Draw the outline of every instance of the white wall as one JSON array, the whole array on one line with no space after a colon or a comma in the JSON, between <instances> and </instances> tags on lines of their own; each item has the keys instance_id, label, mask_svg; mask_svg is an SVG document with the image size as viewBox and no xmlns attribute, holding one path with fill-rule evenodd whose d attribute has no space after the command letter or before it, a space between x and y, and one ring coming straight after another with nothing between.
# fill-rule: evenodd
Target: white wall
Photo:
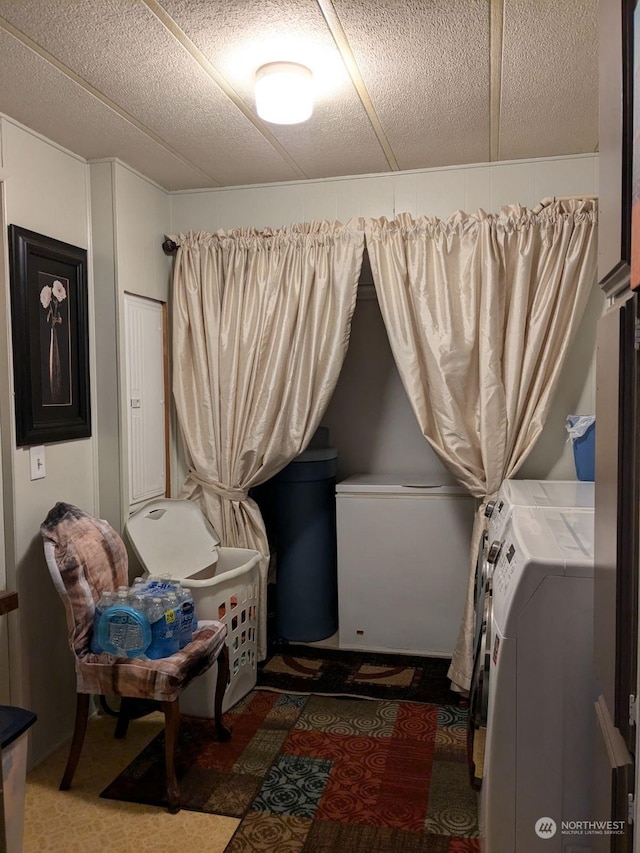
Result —
<instances>
[{"instance_id":1,"label":"white wall","mask_svg":"<svg viewBox=\"0 0 640 853\"><path fill-rule=\"evenodd\" d=\"M170 208L169 197L166 191L121 163L114 163L114 174L117 274L118 314L118 351L122 356L119 366L120 387L126 390L124 307L124 293L143 296L166 304L170 304L172 259L163 253L161 245L170 220ZM120 408L122 427L121 461L126 498L124 505L127 511L129 506L128 481L128 466L127 415L126 406L129 402L124 400ZM172 452L171 470L177 468L175 442L170 435Z\"/></svg>"},{"instance_id":2,"label":"white wall","mask_svg":"<svg viewBox=\"0 0 640 853\"><path fill-rule=\"evenodd\" d=\"M598 194L598 158L596 154L535 160L282 184L185 192L171 194L171 229L173 234L195 230L210 231L240 227L276 227L316 219L337 219L344 222L355 216L391 218L402 212L446 218L456 210L496 212L502 205L516 203L532 207L544 197ZM374 473L411 471L429 477L446 478L447 473L420 433L393 362L384 327L375 300L359 298L354 317L350 347L339 383L324 420L340 453L340 475L366 471ZM603 298L596 287L582 327L567 362L547 425L519 476L575 478L570 445L566 444L564 417L571 412L593 412L594 398L593 356L595 344L595 322L602 309Z\"/></svg>"},{"instance_id":3,"label":"white wall","mask_svg":"<svg viewBox=\"0 0 640 853\"><path fill-rule=\"evenodd\" d=\"M446 217L458 209L473 211L481 207L488 212L496 211L500 206L517 202L531 207L546 196L598 193L598 155L578 155L507 163L453 167L380 175L292 182L281 184L180 192L171 194L171 226L173 234L193 230L210 231L240 227L276 227L316 219L347 221L354 216L374 217L385 216L389 218L403 212L419 215Z\"/></svg>"},{"instance_id":4,"label":"white wall","mask_svg":"<svg viewBox=\"0 0 640 853\"><path fill-rule=\"evenodd\" d=\"M322 423L329 428L332 442L338 449L338 478L342 479L354 473L409 473L423 476L427 481L454 482L421 433L396 369L378 303L369 287L358 298L353 320L349 348L337 386Z\"/></svg>"},{"instance_id":5,"label":"white wall","mask_svg":"<svg viewBox=\"0 0 640 853\"><path fill-rule=\"evenodd\" d=\"M124 294L128 293L148 297L164 303L169 301L171 270L171 261L162 252L161 245L169 220L169 200L166 191L115 159L91 163L91 201L96 299L97 392L99 409L100 441L98 451L100 478L100 511L120 533L129 510L128 480L127 401L124 394L126 383L124 312Z\"/></svg>"},{"instance_id":6,"label":"white wall","mask_svg":"<svg viewBox=\"0 0 640 853\"><path fill-rule=\"evenodd\" d=\"M52 584L44 560L39 527L51 507L60 499L80 506L91 512L96 511L95 437L45 446L46 478L31 482L28 449L16 448L13 409L13 369L9 334L0 354L0 386L7 586L19 592L19 610L10 617L11 701L36 711L38 720L31 733L32 754L36 759L50 751L70 731L75 705L75 677L67 640L63 606ZM90 250L90 228L88 194L88 169L85 162L10 120L3 118L0 178L4 183L5 219L3 224L4 274L0 276L0 325L10 330L10 298L7 263L6 224L14 224ZM94 373L93 283L89 264L90 361L92 378Z\"/></svg>"},{"instance_id":7,"label":"white wall","mask_svg":"<svg viewBox=\"0 0 640 853\"><path fill-rule=\"evenodd\" d=\"M98 449L100 512L121 534L129 511L128 453L124 302L125 293L143 296L165 303L170 302L171 259L163 254L161 246L169 221L169 196L163 189L116 160L91 163L91 201L96 291L96 330L98 419L100 438ZM172 477L175 481L179 467L173 432L170 437ZM128 546L130 578L140 573L141 567L134 553Z\"/></svg>"}]
</instances>

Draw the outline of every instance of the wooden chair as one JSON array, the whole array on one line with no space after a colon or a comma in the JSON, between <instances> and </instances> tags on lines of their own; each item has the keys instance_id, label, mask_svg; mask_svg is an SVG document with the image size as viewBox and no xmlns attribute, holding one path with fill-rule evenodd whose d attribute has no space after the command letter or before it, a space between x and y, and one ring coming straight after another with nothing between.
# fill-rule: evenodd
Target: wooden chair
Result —
<instances>
[{"instance_id":1,"label":"wooden chair","mask_svg":"<svg viewBox=\"0 0 640 853\"><path fill-rule=\"evenodd\" d=\"M140 715L136 710L142 704L140 700L151 700L164 712L166 749L166 788L169 811L176 814L180 809L179 788L175 771L175 751L179 729L179 696L188 684L218 661L218 671L214 703L215 725L219 740L227 740L231 734L222 721L222 700L229 676L229 657L226 642L227 627L219 621L200 621L191 643L170 657L154 660L134 659L92 653L90 648L95 606L105 591L113 591L128 583L126 550L120 536L106 521L98 519L71 504L57 503L41 526L46 561L55 586L65 605L70 647L74 655L77 681L77 697L75 726L66 768L60 786L61 791L69 789L78 764L86 730L90 695L122 697L115 736L124 737L129 720Z\"/></svg>"}]
</instances>

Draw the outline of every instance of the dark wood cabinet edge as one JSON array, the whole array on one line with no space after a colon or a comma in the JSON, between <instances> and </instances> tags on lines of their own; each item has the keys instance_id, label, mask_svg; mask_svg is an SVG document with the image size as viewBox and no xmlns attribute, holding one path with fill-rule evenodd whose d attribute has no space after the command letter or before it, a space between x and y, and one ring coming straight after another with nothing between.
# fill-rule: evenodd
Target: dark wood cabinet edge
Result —
<instances>
[{"instance_id":1,"label":"dark wood cabinet edge","mask_svg":"<svg viewBox=\"0 0 640 853\"><path fill-rule=\"evenodd\" d=\"M17 592L0 591L0 615L3 615L18 608L18 596Z\"/></svg>"}]
</instances>

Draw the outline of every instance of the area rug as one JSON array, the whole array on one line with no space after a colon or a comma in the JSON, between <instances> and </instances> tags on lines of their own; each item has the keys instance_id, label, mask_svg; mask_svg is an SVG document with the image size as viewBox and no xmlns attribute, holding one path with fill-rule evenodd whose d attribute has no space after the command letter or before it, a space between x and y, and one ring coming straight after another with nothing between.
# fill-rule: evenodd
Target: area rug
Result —
<instances>
[{"instance_id":1,"label":"area rug","mask_svg":"<svg viewBox=\"0 0 640 853\"><path fill-rule=\"evenodd\" d=\"M224 716L233 732L228 743L216 742L212 721L183 717L176 761L183 808L242 819L227 849L227 853L327 853L478 853L476 799L469 785L466 762L465 710L459 707L402 701L349 699L296 695L255 690ZM102 797L164 806L164 736L161 732L103 793Z\"/></svg>"},{"instance_id":2,"label":"area rug","mask_svg":"<svg viewBox=\"0 0 640 853\"><path fill-rule=\"evenodd\" d=\"M404 700L442 704L460 704L460 695L451 691L447 673L451 659L395 654L362 652L296 645L273 646L267 661L259 666L257 686L261 689L278 690L287 693L309 693L332 696L358 696L369 698Z\"/></svg>"}]
</instances>

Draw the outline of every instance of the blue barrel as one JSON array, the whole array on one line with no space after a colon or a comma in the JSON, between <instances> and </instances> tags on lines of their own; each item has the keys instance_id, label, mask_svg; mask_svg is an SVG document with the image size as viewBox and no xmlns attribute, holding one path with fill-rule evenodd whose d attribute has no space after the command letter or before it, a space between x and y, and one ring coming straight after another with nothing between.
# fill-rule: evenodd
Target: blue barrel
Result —
<instances>
[{"instance_id":1,"label":"blue barrel","mask_svg":"<svg viewBox=\"0 0 640 853\"><path fill-rule=\"evenodd\" d=\"M337 631L338 621L336 520L335 489L337 469L337 449L330 447L308 449L298 456L271 480L273 500L273 519L277 557L276 594L276 624L279 637L287 641L312 642L329 637Z\"/></svg>"}]
</instances>

